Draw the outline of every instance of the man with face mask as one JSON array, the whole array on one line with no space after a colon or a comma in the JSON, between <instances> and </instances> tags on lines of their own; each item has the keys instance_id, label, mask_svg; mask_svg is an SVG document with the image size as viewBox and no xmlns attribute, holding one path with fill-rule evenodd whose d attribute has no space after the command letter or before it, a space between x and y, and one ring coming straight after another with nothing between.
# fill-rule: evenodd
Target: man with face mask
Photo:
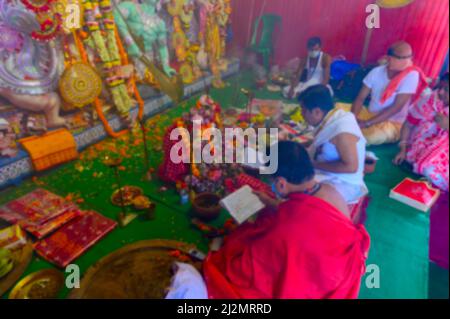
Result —
<instances>
[{"instance_id":1,"label":"man with face mask","mask_svg":"<svg viewBox=\"0 0 450 319\"><path fill-rule=\"evenodd\" d=\"M357 116L360 126L367 141L368 145L377 145L397 142L400 137L400 133L402 125L406 118L409 105L415 100L417 95L420 95L427 85L425 77L420 69L413 65L413 52L412 48L408 43L401 41L392 45L388 51L387 56L387 64L377 67L370 72L363 81L364 85L352 106L351 110ZM363 106L364 102L369 95L371 96L370 104L367 110Z\"/></svg>"},{"instance_id":2,"label":"man with face mask","mask_svg":"<svg viewBox=\"0 0 450 319\"><path fill-rule=\"evenodd\" d=\"M266 209L259 213L255 221L243 223L225 238L222 246L210 252L203 264L203 278L192 266L176 264L178 269L175 275L167 297L173 299L199 298L226 299L350 299L358 297L362 277L365 272L365 264L370 244L370 238L363 225L352 224L346 202L332 185L319 183L315 179L314 167L305 148L296 142L284 141L272 146L271 154L278 153L277 171L271 176L275 190L280 198L275 199L261 192L254 192L266 204Z\"/></svg>"},{"instance_id":3,"label":"man with face mask","mask_svg":"<svg viewBox=\"0 0 450 319\"><path fill-rule=\"evenodd\" d=\"M321 84L328 86L330 79L330 72L332 59L331 56L322 51L322 40L318 37L309 38L307 45L308 51L308 55L306 59L301 60L298 68L292 79L291 84L283 89L283 94L285 98L292 99L296 97L308 88L314 85ZM331 91L331 86L328 87Z\"/></svg>"},{"instance_id":4,"label":"man with face mask","mask_svg":"<svg viewBox=\"0 0 450 319\"><path fill-rule=\"evenodd\" d=\"M241 225L226 238L222 247L216 252L211 252L202 266L209 297L224 299L234 298L267 299L344 299L357 298L368 252L370 239L363 225L354 225L348 216L347 206L343 198L331 185L318 183L315 179L314 168L305 148L298 143L285 141L277 144L278 154L278 169L272 177L275 190L285 201L276 200L263 193L256 193L269 209L260 213L254 223L247 222Z\"/></svg>"}]
</instances>

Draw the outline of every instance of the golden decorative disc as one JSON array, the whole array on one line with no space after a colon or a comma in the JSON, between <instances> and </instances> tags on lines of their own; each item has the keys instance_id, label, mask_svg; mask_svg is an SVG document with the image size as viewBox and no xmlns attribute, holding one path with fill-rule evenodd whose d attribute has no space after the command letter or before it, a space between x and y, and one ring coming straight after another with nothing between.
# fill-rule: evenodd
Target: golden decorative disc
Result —
<instances>
[{"instance_id":1,"label":"golden decorative disc","mask_svg":"<svg viewBox=\"0 0 450 319\"><path fill-rule=\"evenodd\" d=\"M81 108L91 103L101 94L102 88L102 80L95 69L88 64L81 62L77 62L66 68L61 77L59 84L60 93L64 101L73 106Z\"/></svg>"},{"instance_id":2,"label":"golden decorative disc","mask_svg":"<svg viewBox=\"0 0 450 319\"><path fill-rule=\"evenodd\" d=\"M383 8L388 8L390 9L403 7L408 5L414 1L415 0L377 0L377 5Z\"/></svg>"},{"instance_id":3,"label":"golden decorative disc","mask_svg":"<svg viewBox=\"0 0 450 319\"><path fill-rule=\"evenodd\" d=\"M51 299L56 298L63 287L64 283L64 277L63 273L55 269L46 269L41 271L36 272L29 275L18 282L9 295L9 299Z\"/></svg>"}]
</instances>

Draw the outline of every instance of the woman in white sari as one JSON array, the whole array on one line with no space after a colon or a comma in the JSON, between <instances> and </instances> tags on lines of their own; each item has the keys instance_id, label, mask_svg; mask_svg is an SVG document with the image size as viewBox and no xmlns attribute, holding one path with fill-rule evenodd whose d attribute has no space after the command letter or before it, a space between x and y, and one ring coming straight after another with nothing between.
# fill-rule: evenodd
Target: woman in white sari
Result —
<instances>
[{"instance_id":1,"label":"woman in white sari","mask_svg":"<svg viewBox=\"0 0 450 319\"><path fill-rule=\"evenodd\" d=\"M307 123L315 127L314 139L309 149L310 156L314 161L314 166L316 170L316 179L324 183L332 184L336 189L344 198L349 205L358 202L360 198L366 195L368 191L363 179L364 175L365 153L366 141L363 135L355 117L352 113L341 110L335 109L333 99L328 88L323 85L317 85L309 88L299 96L303 116Z\"/></svg>"}]
</instances>

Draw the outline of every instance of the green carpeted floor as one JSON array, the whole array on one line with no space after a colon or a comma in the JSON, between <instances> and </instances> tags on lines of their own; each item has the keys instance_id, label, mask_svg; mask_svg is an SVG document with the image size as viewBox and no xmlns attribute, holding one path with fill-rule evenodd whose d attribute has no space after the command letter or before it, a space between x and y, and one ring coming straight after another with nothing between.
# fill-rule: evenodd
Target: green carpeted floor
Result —
<instances>
[{"instance_id":1,"label":"green carpeted floor","mask_svg":"<svg viewBox=\"0 0 450 319\"><path fill-rule=\"evenodd\" d=\"M8 189L0 193L0 205L40 186L61 195L81 200L79 206L85 209L93 209L111 218L115 219L120 209L110 204L111 193L117 186L114 181L112 171L101 163L102 156L114 149L125 156L121 176L124 184L140 186L148 196L157 200L156 217L154 221L148 221L142 218L134 221L124 229L117 228L75 261L83 272L101 258L123 246L141 240L161 238L178 240L196 244L200 250L206 251L208 243L199 232L190 227L189 206L179 206L179 198L174 190L160 191L163 184L156 179L150 182L143 180L144 171L143 154L140 132L134 132L117 141L107 140L84 151L79 160L54 169L27 181L18 187ZM367 177L367 183L372 199L368 211L367 228L371 236L372 244L368 263L377 266L380 272L380 288L369 289L363 280L360 298L427 298L429 282L428 244L429 230L429 220L427 215L389 199L389 190L409 174L400 168L392 166L390 162L396 151L396 146L384 146L371 149L381 158L376 173ZM156 168L161 160L161 140L165 128L178 116L195 104L196 96L181 105L151 119L147 123L152 166ZM248 74L244 74L229 80L227 88L220 90L212 90L211 95L225 107L245 107L246 97L239 93L239 88L248 86L251 82ZM448 271L443 271L437 267L432 267L430 286L430 298L448 297ZM36 255L24 275L53 266ZM255 94L259 98L278 98L279 94L262 91ZM224 212L214 224L219 225L229 216ZM64 290L60 297L65 297L69 291Z\"/></svg>"}]
</instances>

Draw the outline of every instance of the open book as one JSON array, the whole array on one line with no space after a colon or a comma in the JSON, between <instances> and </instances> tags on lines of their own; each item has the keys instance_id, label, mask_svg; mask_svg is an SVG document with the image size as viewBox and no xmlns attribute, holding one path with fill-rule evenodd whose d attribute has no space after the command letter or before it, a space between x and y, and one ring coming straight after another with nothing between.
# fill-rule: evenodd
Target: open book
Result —
<instances>
[{"instance_id":1,"label":"open book","mask_svg":"<svg viewBox=\"0 0 450 319\"><path fill-rule=\"evenodd\" d=\"M244 222L253 215L255 214L265 207L265 206L260 200L253 192L250 186L246 185L241 188L233 193L229 195L220 201L220 205L227 210L228 210L232 217L240 224Z\"/></svg>"}]
</instances>

